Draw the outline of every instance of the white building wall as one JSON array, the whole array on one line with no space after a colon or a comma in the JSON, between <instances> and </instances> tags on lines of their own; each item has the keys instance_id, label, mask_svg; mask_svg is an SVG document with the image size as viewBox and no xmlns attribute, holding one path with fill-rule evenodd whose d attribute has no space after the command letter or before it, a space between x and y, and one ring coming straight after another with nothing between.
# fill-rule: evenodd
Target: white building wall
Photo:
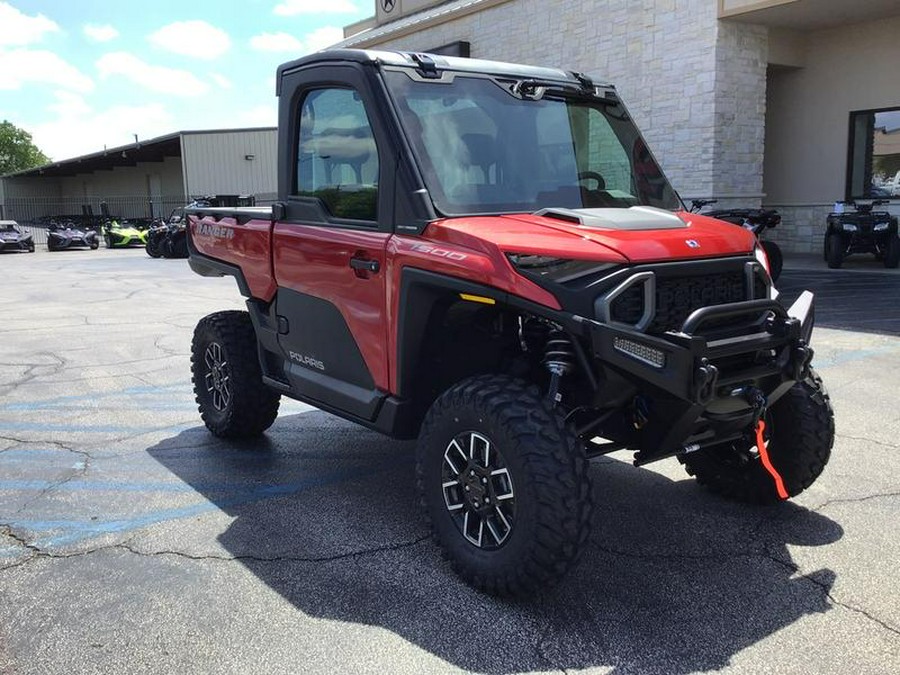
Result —
<instances>
[{"instance_id":1,"label":"white building wall","mask_svg":"<svg viewBox=\"0 0 900 675\"><path fill-rule=\"evenodd\" d=\"M247 131L188 133L182 136L182 148L186 190L190 196L220 194L242 194L271 195L277 192L277 130L273 129ZM246 159L249 154L253 159Z\"/></svg>"}]
</instances>

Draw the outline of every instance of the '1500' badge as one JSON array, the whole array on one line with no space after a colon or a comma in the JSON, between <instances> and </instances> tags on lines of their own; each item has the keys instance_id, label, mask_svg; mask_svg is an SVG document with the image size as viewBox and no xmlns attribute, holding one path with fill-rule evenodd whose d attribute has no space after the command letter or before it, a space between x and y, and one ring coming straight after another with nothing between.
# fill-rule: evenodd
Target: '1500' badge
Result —
<instances>
[{"instance_id":1,"label":"'1500' badge","mask_svg":"<svg viewBox=\"0 0 900 675\"><path fill-rule=\"evenodd\" d=\"M693 248L695 249L700 248L700 244L697 240L689 239L684 241L686 243L688 247Z\"/></svg>"}]
</instances>

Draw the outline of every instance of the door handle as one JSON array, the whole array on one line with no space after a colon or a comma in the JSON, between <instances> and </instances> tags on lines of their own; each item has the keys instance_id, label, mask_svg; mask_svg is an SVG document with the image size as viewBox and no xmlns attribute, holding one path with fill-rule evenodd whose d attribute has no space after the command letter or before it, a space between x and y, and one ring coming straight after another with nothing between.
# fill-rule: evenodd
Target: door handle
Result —
<instances>
[{"instance_id":1,"label":"door handle","mask_svg":"<svg viewBox=\"0 0 900 675\"><path fill-rule=\"evenodd\" d=\"M357 271L363 271L373 273L377 273L381 267L377 260L368 259L357 257L352 257L350 260L350 267Z\"/></svg>"}]
</instances>

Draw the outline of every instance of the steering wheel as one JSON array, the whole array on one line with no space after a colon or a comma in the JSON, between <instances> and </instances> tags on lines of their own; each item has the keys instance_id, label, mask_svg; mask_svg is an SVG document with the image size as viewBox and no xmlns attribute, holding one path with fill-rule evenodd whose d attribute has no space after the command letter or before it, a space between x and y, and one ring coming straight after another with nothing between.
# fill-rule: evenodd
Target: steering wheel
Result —
<instances>
[{"instance_id":1,"label":"steering wheel","mask_svg":"<svg viewBox=\"0 0 900 675\"><path fill-rule=\"evenodd\" d=\"M595 190L601 190L605 189L605 180L597 171L582 171L577 174L578 181L585 181L592 180L597 183Z\"/></svg>"}]
</instances>

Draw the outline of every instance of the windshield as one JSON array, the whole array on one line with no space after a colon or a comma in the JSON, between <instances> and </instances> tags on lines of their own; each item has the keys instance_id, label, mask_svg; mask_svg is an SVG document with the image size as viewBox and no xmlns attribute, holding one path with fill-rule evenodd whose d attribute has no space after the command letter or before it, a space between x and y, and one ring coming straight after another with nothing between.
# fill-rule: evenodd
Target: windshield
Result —
<instances>
[{"instance_id":1,"label":"windshield","mask_svg":"<svg viewBox=\"0 0 900 675\"><path fill-rule=\"evenodd\" d=\"M445 215L533 211L552 207L581 208L651 206L672 210L681 208L680 201L659 168L622 104L594 98L568 97L549 91L542 98L515 96L508 86L484 77L456 75L451 82L413 80L405 71L388 71L384 74L436 208Z\"/></svg>"},{"instance_id":2,"label":"windshield","mask_svg":"<svg viewBox=\"0 0 900 675\"><path fill-rule=\"evenodd\" d=\"M11 223L0 223L0 231L7 232L16 232L18 231L15 226Z\"/></svg>"}]
</instances>

